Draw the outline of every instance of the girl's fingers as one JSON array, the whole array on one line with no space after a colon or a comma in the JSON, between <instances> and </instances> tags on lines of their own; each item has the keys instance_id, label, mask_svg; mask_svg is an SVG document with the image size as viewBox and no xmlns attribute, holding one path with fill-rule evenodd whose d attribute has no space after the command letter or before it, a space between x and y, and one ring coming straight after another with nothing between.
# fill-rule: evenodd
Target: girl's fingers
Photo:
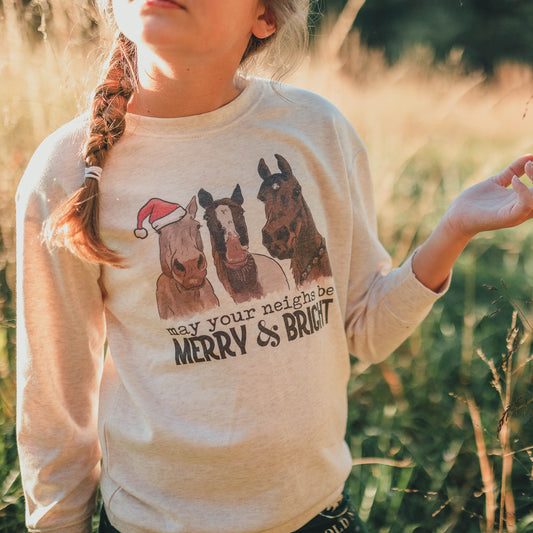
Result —
<instances>
[{"instance_id":1,"label":"girl's fingers","mask_svg":"<svg viewBox=\"0 0 533 533\"><path fill-rule=\"evenodd\" d=\"M533 161L528 161L525 166L525 172L531 181L533 181Z\"/></svg>"},{"instance_id":2,"label":"girl's fingers","mask_svg":"<svg viewBox=\"0 0 533 533\"><path fill-rule=\"evenodd\" d=\"M526 206L530 209L533 209L533 195L530 189L519 179L517 175L514 175L512 179L512 186L518 197L521 205Z\"/></svg>"},{"instance_id":3,"label":"girl's fingers","mask_svg":"<svg viewBox=\"0 0 533 533\"><path fill-rule=\"evenodd\" d=\"M529 154L519 158L512 163L503 171L495 176L494 178L497 183L502 186L507 187L511 184L514 176L522 176L525 172L528 173L528 167L531 172L532 173L527 175L533 180L533 167L527 164L533 161L533 155Z\"/></svg>"},{"instance_id":4,"label":"girl's fingers","mask_svg":"<svg viewBox=\"0 0 533 533\"><path fill-rule=\"evenodd\" d=\"M516 176L521 176L524 174L526 165L533 160L533 154L528 154L516 160L508 167Z\"/></svg>"}]
</instances>

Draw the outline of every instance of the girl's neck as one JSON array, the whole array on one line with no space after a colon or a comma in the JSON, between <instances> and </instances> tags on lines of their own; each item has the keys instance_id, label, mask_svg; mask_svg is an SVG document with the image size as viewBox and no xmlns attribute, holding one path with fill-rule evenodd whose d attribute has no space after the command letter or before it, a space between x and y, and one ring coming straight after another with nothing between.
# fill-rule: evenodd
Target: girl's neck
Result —
<instances>
[{"instance_id":1,"label":"girl's neck","mask_svg":"<svg viewBox=\"0 0 533 533\"><path fill-rule=\"evenodd\" d=\"M160 58L155 62L153 57L148 60L139 56L138 60L139 74L139 86L134 92L128 106L128 112L139 115L163 118L175 118L202 114L219 108L237 97L243 88L243 83L239 84L234 75L239 65L214 65L206 62L190 61L185 62L165 61Z\"/></svg>"}]
</instances>

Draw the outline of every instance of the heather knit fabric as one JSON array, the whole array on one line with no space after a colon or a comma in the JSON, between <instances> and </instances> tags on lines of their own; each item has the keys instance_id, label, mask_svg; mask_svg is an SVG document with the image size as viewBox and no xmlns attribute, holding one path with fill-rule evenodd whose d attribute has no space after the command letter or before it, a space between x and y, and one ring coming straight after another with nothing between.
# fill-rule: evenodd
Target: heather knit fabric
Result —
<instances>
[{"instance_id":1,"label":"heather knit fabric","mask_svg":"<svg viewBox=\"0 0 533 533\"><path fill-rule=\"evenodd\" d=\"M378 240L367 154L359 136L336 108L313 93L253 78L240 96L222 108L204 115L175 119L159 119L128 115L125 134L111 151L100 180L102 234L106 244L125 257L127 268L120 269L85 263L65 250L49 250L39 237L43 221L83 181L84 169L80 154L86 119L78 118L47 138L33 157L18 189L18 440L30 531L89 533L95 490L99 481L110 522L123 533L285 533L296 530L337 499L352 466L344 435L347 416L346 387L350 373L349 353L368 362L381 361L405 339L422 320L438 296L420 284L413 275L410 258L396 270Z\"/></svg>"}]
</instances>

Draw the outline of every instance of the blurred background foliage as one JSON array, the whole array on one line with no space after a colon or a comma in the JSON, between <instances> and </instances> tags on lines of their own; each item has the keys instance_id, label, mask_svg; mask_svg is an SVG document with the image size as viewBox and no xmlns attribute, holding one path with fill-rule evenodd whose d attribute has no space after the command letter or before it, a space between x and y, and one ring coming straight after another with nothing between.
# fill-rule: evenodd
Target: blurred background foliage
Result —
<instances>
[{"instance_id":1,"label":"blurred background foliage","mask_svg":"<svg viewBox=\"0 0 533 533\"><path fill-rule=\"evenodd\" d=\"M367 368L353 359L353 375L348 392L350 403L347 437L355 462L347 487L371 532L415 533L533 532L533 370L531 358L533 265L533 234L529 223L521 228L478 236L467 248L455 267L450 291L437 303L423 325L385 363ZM533 151L533 2L529 0L337 0L322 1L316 9L324 16L313 18L313 51L289 81L319 93L334 102L353 123L368 147L373 171L380 237L397 265L428 236L450 201L464 188L495 173L522 153ZM98 23L94 5L83 0L0 0L0 434L0 533L24 532L24 509L15 442L15 317L14 198L16 187L33 151L45 136L86 108L88 92L94 85L109 35Z\"/></svg>"},{"instance_id":2,"label":"blurred background foliage","mask_svg":"<svg viewBox=\"0 0 533 533\"><path fill-rule=\"evenodd\" d=\"M445 62L451 52L460 50L462 64L469 70L482 69L485 73L492 74L497 66L503 62L510 60L533 64L533 33L530 28L533 17L533 3L529 0L366 0L359 13L353 27L360 32L362 42L369 47L381 50L389 63L397 62L413 45L426 45L432 50L436 61ZM346 4L345 0L322 0L322 8L326 11L340 11Z\"/></svg>"}]
</instances>

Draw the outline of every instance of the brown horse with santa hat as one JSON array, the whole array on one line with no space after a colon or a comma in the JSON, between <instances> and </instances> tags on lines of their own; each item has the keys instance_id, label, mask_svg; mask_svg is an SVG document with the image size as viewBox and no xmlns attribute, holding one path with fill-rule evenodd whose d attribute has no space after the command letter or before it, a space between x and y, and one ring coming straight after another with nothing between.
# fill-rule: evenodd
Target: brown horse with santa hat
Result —
<instances>
[{"instance_id":1,"label":"brown horse with santa hat","mask_svg":"<svg viewBox=\"0 0 533 533\"><path fill-rule=\"evenodd\" d=\"M219 305L219 302L207 277L207 262L203 250L203 244L200 233L200 224L195 218L197 210L196 198L194 196L185 209L178 204L167 202L158 198L151 198L138 212L137 227L134 231L136 237L144 239L148 236L148 232L143 226L143 222L148 218L150 225L159 235L160 261L162 272L157 281L156 293L159 316L163 319L183 318Z\"/></svg>"}]
</instances>

